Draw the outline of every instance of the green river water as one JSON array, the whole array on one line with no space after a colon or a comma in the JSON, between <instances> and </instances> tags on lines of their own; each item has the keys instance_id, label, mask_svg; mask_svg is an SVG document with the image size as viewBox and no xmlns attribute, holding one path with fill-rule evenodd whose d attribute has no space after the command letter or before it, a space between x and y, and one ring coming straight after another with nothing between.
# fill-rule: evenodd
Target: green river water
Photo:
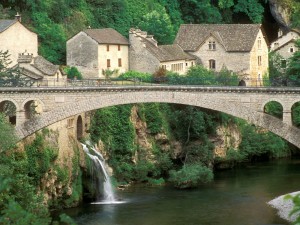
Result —
<instances>
[{"instance_id":1,"label":"green river water","mask_svg":"<svg viewBox=\"0 0 300 225\"><path fill-rule=\"evenodd\" d=\"M86 204L76 208L64 211L73 218L78 224L91 225L202 225L252 225L289 224L276 215L276 211L265 203L280 195L300 190L300 159L283 160L245 165L232 170L222 171L215 173L215 180L210 184L201 186L199 189L187 190L177 190L171 187L142 187L140 186L132 187L124 191L117 191L116 196L126 203L110 205L98 205Z\"/></svg>"}]
</instances>

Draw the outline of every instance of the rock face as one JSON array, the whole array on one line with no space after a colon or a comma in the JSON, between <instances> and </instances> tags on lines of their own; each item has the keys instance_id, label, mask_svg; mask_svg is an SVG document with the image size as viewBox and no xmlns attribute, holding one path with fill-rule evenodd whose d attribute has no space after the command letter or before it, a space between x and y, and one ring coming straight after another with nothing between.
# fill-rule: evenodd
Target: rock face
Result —
<instances>
[{"instance_id":1,"label":"rock face","mask_svg":"<svg viewBox=\"0 0 300 225\"><path fill-rule=\"evenodd\" d=\"M294 222L299 215L299 213L294 214L290 216L291 215L289 215L292 210L294 206L294 204L292 200L290 199L286 199L285 196L288 195L292 196L299 195L300 193L300 191L296 192L280 196L268 202L269 205L278 210L278 215L282 218L290 222Z\"/></svg>"},{"instance_id":2,"label":"rock face","mask_svg":"<svg viewBox=\"0 0 300 225\"><path fill-rule=\"evenodd\" d=\"M289 27L291 23L290 18L291 14L291 10L290 6L285 2L287 1L277 0L269 0L269 4L272 15L274 18L280 25L283 30L289 30Z\"/></svg>"}]
</instances>

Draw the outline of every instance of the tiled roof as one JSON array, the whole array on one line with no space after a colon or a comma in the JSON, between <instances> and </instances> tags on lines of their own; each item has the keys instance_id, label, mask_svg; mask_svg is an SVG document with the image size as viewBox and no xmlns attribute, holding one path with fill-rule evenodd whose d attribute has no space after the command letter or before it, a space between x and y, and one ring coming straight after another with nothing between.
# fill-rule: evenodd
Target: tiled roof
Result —
<instances>
[{"instance_id":1,"label":"tiled roof","mask_svg":"<svg viewBox=\"0 0 300 225\"><path fill-rule=\"evenodd\" d=\"M0 33L7 29L8 28L12 25L18 21L16 20L0 20Z\"/></svg>"},{"instance_id":2,"label":"tiled roof","mask_svg":"<svg viewBox=\"0 0 300 225\"><path fill-rule=\"evenodd\" d=\"M84 32L100 44L112 44L129 45L129 43L127 39L118 32L115 30L111 28L106 28L102 29L89 29L82 31Z\"/></svg>"},{"instance_id":3,"label":"tiled roof","mask_svg":"<svg viewBox=\"0 0 300 225\"><path fill-rule=\"evenodd\" d=\"M33 66L37 69L43 73L47 75L56 75L54 74L58 71L59 67L58 65L55 65L48 61L44 58L42 56L38 56L34 58Z\"/></svg>"},{"instance_id":4,"label":"tiled roof","mask_svg":"<svg viewBox=\"0 0 300 225\"><path fill-rule=\"evenodd\" d=\"M177 35L174 43L175 43L182 47L186 51L196 51L200 46L210 35L214 36L222 42L221 44L225 47L226 51L248 52L251 51L261 26L260 24L185 24L181 25Z\"/></svg>"},{"instance_id":5,"label":"tiled roof","mask_svg":"<svg viewBox=\"0 0 300 225\"><path fill-rule=\"evenodd\" d=\"M184 52L180 46L176 44L170 45L165 45L157 46L152 43L145 38L143 38L143 42L145 43L147 49L161 62L171 61L182 60L192 60L196 58Z\"/></svg>"}]
</instances>

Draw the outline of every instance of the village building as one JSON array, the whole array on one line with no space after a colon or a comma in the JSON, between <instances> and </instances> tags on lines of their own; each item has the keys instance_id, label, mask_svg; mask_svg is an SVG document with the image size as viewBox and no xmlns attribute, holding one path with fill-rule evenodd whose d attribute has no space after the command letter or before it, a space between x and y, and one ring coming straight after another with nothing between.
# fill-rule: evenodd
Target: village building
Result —
<instances>
[{"instance_id":1,"label":"village building","mask_svg":"<svg viewBox=\"0 0 300 225\"><path fill-rule=\"evenodd\" d=\"M284 32L280 29L279 28L278 34L278 38L274 41L272 42L270 47L270 51L278 53L283 59L284 60L286 60L292 56L298 49L295 44L296 40L300 38L300 31L293 29L286 33L282 33Z\"/></svg>"},{"instance_id":2,"label":"village building","mask_svg":"<svg viewBox=\"0 0 300 225\"><path fill-rule=\"evenodd\" d=\"M25 76L29 78L34 86L61 86L66 85L67 79L67 78L66 74L62 73L58 65L55 65L50 62L41 56L38 56L34 57L33 54L25 53L21 53L18 57L18 64L15 65L14 68L18 68L22 76Z\"/></svg>"},{"instance_id":3,"label":"village building","mask_svg":"<svg viewBox=\"0 0 300 225\"><path fill-rule=\"evenodd\" d=\"M19 53L26 52L32 54L35 58L38 54L38 38L37 34L31 31L22 24L20 15L17 14L15 20L0 20L0 51L4 52L9 51L10 58L11 62L10 66L14 66L17 62Z\"/></svg>"},{"instance_id":4,"label":"village building","mask_svg":"<svg viewBox=\"0 0 300 225\"><path fill-rule=\"evenodd\" d=\"M129 66L128 59L128 55L129 43L127 39L115 30L111 28L106 28L104 29L88 29L80 32L71 38L67 42L67 66L76 66L82 74L85 79L101 78L105 78L104 71L107 70L116 71L115 75L128 71Z\"/></svg>"},{"instance_id":5,"label":"village building","mask_svg":"<svg viewBox=\"0 0 300 225\"><path fill-rule=\"evenodd\" d=\"M180 74L185 74L189 68L195 64L195 57L184 52L182 48L178 44L166 45L158 45L156 40L154 39L153 35L149 35L145 32L138 29L130 29L129 34L130 49L129 56L130 70L134 70L140 72L155 73L160 67L170 71L176 72Z\"/></svg>"},{"instance_id":6,"label":"village building","mask_svg":"<svg viewBox=\"0 0 300 225\"><path fill-rule=\"evenodd\" d=\"M268 73L268 47L260 24L185 24L180 26L179 30L174 43L179 45L184 51L197 57L197 62L207 68L218 72L225 68L238 74L241 78L243 84L250 85L262 85L261 79Z\"/></svg>"}]
</instances>

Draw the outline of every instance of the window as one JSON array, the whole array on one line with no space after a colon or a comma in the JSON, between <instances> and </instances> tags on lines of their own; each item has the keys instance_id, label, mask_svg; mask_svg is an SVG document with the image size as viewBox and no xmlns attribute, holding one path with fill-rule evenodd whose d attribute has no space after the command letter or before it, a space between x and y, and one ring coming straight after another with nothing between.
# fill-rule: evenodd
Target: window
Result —
<instances>
[{"instance_id":1,"label":"window","mask_svg":"<svg viewBox=\"0 0 300 225\"><path fill-rule=\"evenodd\" d=\"M209 50L216 50L216 45L215 41L209 41Z\"/></svg>"},{"instance_id":2,"label":"window","mask_svg":"<svg viewBox=\"0 0 300 225\"><path fill-rule=\"evenodd\" d=\"M188 66L188 63L186 63L186 66Z\"/></svg>"},{"instance_id":3,"label":"window","mask_svg":"<svg viewBox=\"0 0 300 225\"><path fill-rule=\"evenodd\" d=\"M287 67L287 63L285 59L282 59L281 62L281 68L286 68Z\"/></svg>"},{"instance_id":4,"label":"window","mask_svg":"<svg viewBox=\"0 0 300 225\"><path fill-rule=\"evenodd\" d=\"M178 64L171 64L171 71L182 71L183 69L183 65L185 64L181 63L176 63Z\"/></svg>"},{"instance_id":5,"label":"window","mask_svg":"<svg viewBox=\"0 0 300 225\"><path fill-rule=\"evenodd\" d=\"M216 68L216 61L212 59L210 60L209 61L209 69L215 70Z\"/></svg>"},{"instance_id":6,"label":"window","mask_svg":"<svg viewBox=\"0 0 300 225\"><path fill-rule=\"evenodd\" d=\"M109 45L107 45L106 47L107 49L107 53L109 50Z\"/></svg>"},{"instance_id":7,"label":"window","mask_svg":"<svg viewBox=\"0 0 300 225\"><path fill-rule=\"evenodd\" d=\"M289 51L290 49L290 53L293 53L294 52L294 48L292 47L290 47Z\"/></svg>"},{"instance_id":8,"label":"window","mask_svg":"<svg viewBox=\"0 0 300 225\"><path fill-rule=\"evenodd\" d=\"M107 59L107 68L111 67L110 59Z\"/></svg>"},{"instance_id":9,"label":"window","mask_svg":"<svg viewBox=\"0 0 300 225\"><path fill-rule=\"evenodd\" d=\"M120 57L118 60L118 66L121 67L122 67L122 59Z\"/></svg>"},{"instance_id":10,"label":"window","mask_svg":"<svg viewBox=\"0 0 300 225\"><path fill-rule=\"evenodd\" d=\"M261 38L259 36L258 43L258 49L261 49Z\"/></svg>"},{"instance_id":11,"label":"window","mask_svg":"<svg viewBox=\"0 0 300 225\"><path fill-rule=\"evenodd\" d=\"M258 56L258 66L261 66L262 61L261 56Z\"/></svg>"},{"instance_id":12,"label":"window","mask_svg":"<svg viewBox=\"0 0 300 225\"><path fill-rule=\"evenodd\" d=\"M166 65L162 65L162 67L165 71L167 68L167 66Z\"/></svg>"},{"instance_id":13,"label":"window","mask_svg":"<svg viewBox=\"0 0 300 225\"><path fill-rule=\"evenodd\" d=\"M118 51L122 50L121 49L121 45L118 45Z\"/></svg>"}]
</instances>

